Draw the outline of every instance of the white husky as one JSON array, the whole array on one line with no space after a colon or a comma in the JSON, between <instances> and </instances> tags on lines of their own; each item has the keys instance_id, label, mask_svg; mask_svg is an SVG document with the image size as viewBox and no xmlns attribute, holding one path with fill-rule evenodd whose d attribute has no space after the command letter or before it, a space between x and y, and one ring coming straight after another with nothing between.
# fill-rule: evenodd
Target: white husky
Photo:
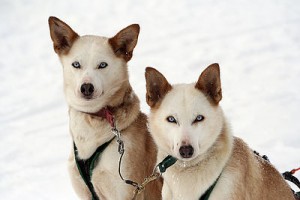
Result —
<instances>
[{"instance_id":1,"label":"white husky","mask_svg":"<svg viewBox=\"0 0 300 200\"><path fill-rule=\"evenodd\" d=\"M145 73L147 94L146 93L147 102L151 109L149 120L149 125L150 131L158 147L158 161L163 160L168 154L179 160L172 166L163 174L164 182L162 194L164 200L178 199L183 200L196 200L200 199L219 200L290 200L294 199L290 189L280 174L269 162L254 154L252 150L240 139L232 136L219 103L222 98L219 64L212 64L203 71L196 83L186 84L170 85L164 76L156 70L152 68L147 68Z\"/></svg>"},{"instance_id":2,"label":"white husky","mask_svg":"<svg viewBox=\"0 0 300 200\"><path fill-rule=\"evenodd\" d=\"M74 144L69 161L69 170L73 186L80 198L86 200L91 200L93 195L93 200L101 199L114 200L132 199L134 188L124 183L118 174L119 160L118 146L115 138L111 131L113 123L109 119L113 116L117 129L121 130L123 140L125 144L125 152L121 168L124 177L139 183L152 172L156 161L156 147L146 127L147 120L146 116L140 112L139 100L130 86L127 69L127 63L131 58L138 39L139 25L135 24L128 26L111 38L96 36L80 36L74 31L67 24L55 17L49 17L50 33L54 49L58 55L63 66L64 86L65 96L69 106L70 130ZM145 192L139 195L137 199L151 199L156 200L161 198L161 182L155 182L146 187ZM100 157L96 156L100 150L104 153ZM83 174L84 180L80 174Z\"/></svg>"}]
</instances>

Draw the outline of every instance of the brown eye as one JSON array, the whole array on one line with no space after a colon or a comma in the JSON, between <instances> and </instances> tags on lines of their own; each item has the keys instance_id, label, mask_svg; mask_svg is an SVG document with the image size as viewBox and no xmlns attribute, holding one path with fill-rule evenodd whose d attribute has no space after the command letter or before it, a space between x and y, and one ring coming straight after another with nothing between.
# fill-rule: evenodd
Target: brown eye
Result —
<instances>
[{"instance_id":1,"label":"brown eye","mask_svg":"<svg viewBox=\"0 0 300 200\"><path fill-rule=\"evenodd\" d=\"M176 119L172 116L168 116L166 119L168 122L173 123L177 123Z\"/></svg>"},{"instance_id":2,"label":"brown eye","mask_svg":"<svg viewBox=\"0 0 300 200\"><path fill-rule=\"evenodd\" d=\"M202 115L198 115L195 119L193 123L195 123L200 122L204 120L204 116Z\"/></svg>"},{"instance_id":3,"label":"brown eye","mask_svg":"<svg viewBox=\"0 0 300 200\"><path fill-rule=\"evenodd\" d=\"M76 61L72 63L72 66L75 68L79 69L81 66L79 62L77 61Z\"/></svg>"}]
</instances>

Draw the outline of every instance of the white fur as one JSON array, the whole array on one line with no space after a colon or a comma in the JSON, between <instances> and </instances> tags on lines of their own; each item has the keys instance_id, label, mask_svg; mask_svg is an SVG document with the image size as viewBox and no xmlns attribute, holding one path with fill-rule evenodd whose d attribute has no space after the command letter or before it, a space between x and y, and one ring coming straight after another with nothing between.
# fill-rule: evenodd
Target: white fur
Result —
<instances>
[{"instance_id":1,"label":"white fur","mask_svg":"<svg viewBox=\"0 0 300 200\"><path fill-rule=\"evenodd\" d=\"M203 154L214 142L221 131L223 124L223 112L219 106L212 107L206 97L195 88L193 84L182 84L173 86L173 88L165 97L160 107L164 109L159 109L150 115L151 122L150 130L153 134L163 138L156 141L160 149L166 153L183 160L184 161L189 161ZM184 143L190 144L194 149L194 155L188 159L182 159L179 153L179 148ZM193 124L193 122L198 115L202 115L206 118L203 121ZM174 116L178 124L170 123L165 119L169 116Z\"/></svg>"},{"instance_id":2,"label":"white fur","mask_svg":"<svg viewBox=\"0 0 300 200\"><path fill-rule=\"evenodd\" d=\"M170 167L163 173L164 183L162 191L162 198L165 200L198 200L217 179L218 180L208 200L218 200L222 199L239 200L243 199L248 200L260 199L271 200L294 199L291 190L279 172L267 161L260 157L255 155L245 142L238 138L232 136L219 103L221 99L221 89L219 81L215 75L218 75L218 65L215 64L210 66L201 74L197 84L181 84L168 87L168 85L162 76L150 68L146 71L148 101L152 105L149 120L149 129L158 147L158 162L162 161L168 154L178 159L176 163ZM180 155L180 146L186 146L191 145L194 150L192 157L190 150ZM150 91L167 92L161 94L160 99L153 104L152 100L157 100L156 96ZM151 81L158 81L163 83L161 89L152 84ZM204 115L204 120L193 123L197 115ZM174 120L167 120L168 115L176 118L177 123L172 123ZM183 150L189 150L188 147Z\"/></svg>"},{"instance_id":3,"label":"white fur","mask_svg":"<svg viewBox=\"0 0 300 200\"><path fill-rule=\"evenodd\" d=\"M72 138L78 149L78 156L82 159L86 159L90 157L100 145L114 137L112 133L110 124L104 119L95 120L88 117L84 112L97 112L103 107L111 104L111 96L115 94L121 87L124 82L128 83L127 63L122 59L116 57L111 47L108 43L108 38L96 36L83 36L75 41L70 51L67 55L61 55L60 58L63 66L64 84L64 90L66 99L69 105L70 127ZM120 178L118 174L118 161L119 155L117 151L118 147L114 140L101 155L101 165L97 165L92 176L92 182L95 183L95 191L109 199L123 199L124 196L133 196L130 192L132 188L124 183ZM69 169L73 186L79 196L83 199L90 199L90 192L86 190L86 186L78 172L74 160L73 149L70 156ZM86 99L81 95L80 88L83 83L90 83L94 85L95 89L92 99ZM98 69L98 65L102 62L106 62L108 66L102 69ZM118 193L110 193L112 184L118 188ZM71 65L75 61L79 62L81 66L79 70ZM131 148L130 140L126 142L126 147ZM102 172L116 172L114 173L100 173ZM105 184L98 183L105 180ZM128 123L133 122L130 119ZM117 128L123 128L121 125ZM122 167L126 167L125 163ZM126 176L126 172L122 173ZM123 137L124 141L127 138Z\"/></svg>"},{"instance_id":4,"label":"white fur","mask_svg":"<svg viewBox=\"0 0 300 200\"><path fill-rule=\"evenodd\" d=\"M205 95L195 88L195 84L182 84L172 86L172 89L167 93L158 109L153 109L149 117L149 125L150 131L159 149L158 163L167 155L172 155L179 160L163 174L164 182L162 194L163 199L182 200L191 200L199 198L217 178L222 171L225 164L230 156L232 143L232 135L227 131L226 139L229 141L226 145L222 144L218 144L217 138L221 133L225 123L222 110L219 106L212 106ZM187 159L180 156L179 149L182 144L191 145L194 149L194 153L192 157ZM206 118L202 121L197 123L192 123L198 115L202 115ZM226 150L222 153L217 155L210 154L210 152L223 148ZM178 124L168 122L166 119L169 116L174 116ZM232 186L224 180L222 186L224 191ZM222 191L222 197L217 198L218 194L214 194L213 199L226 199Z\"/></svg>"},{"instance_id":5,"label":"white fur","mask_svg":"<svg viewBox=\"0 0 300 200\"><path fill-rule=\"evenodd\" d=\"M154 143L150 136L146 127L147 116L140 112L140 106L138 98L135 94L129 82L127 67L127 63L132 57L133 51L138 39L139 29L139 24L133 24L119 31L114 37L110 38L95 36L80 36L71 29L67 24L55 17L49 17L50 34L55 52L59 55L60 60L63 66L64 86L65 97L69 106L70 126L70 130L73 141L76 145L78 150L78 157L81 159L86 159L90 157L100 145L114 138L114 139L102 153L99 157L91 178L94 189L100 199L110 199L117 200L132 199L134 188L123 181L118 174L119 160L118 145L111 130L112 128L106 117L102 115L103 108L107 108L112 113L116 127L121 132L125 147L125 153L120 167L123 177L141 183L145 177L151 173L155 165L157 154ZM76 165L74 151L72 147L68 165L72 184L80 199L87 200L91 200L91 193L88 189ZM160 180L155 183L149 184L143 193L139 194L136 200L154 200L161 199L161 195L162 181ZM103 62L107 63L107 66L98 67ZM77 61L80 65L72 66ZM147 155L147 161L144 160Z\"/></svg>"},{"instance_id":6,"label":"white fur","mask_svg":"<svg viewBox=\"0 0 300 200\"><path fill-rule=\"evenodd\" d=\"M68 54L60 56L63 67L64 77L64 87L66 99L70 106L77 110L87 112L98 112L103 106L108 105L108 98L112 95L119 89L122 84L128 80L128 75L125 61L121 58L117 58L108 42L108 38L97 36L82 36L74 42L74 43ZM95 91L92 99L88 100L82 97L80 90L80 88L83 83L91 83L95 86ZM102 62L106 62L108 66L102 69L98 69L98 65ZM71 64L76 61L81 65L81 69L76 69Z\"/></svg>"}]
</instances>

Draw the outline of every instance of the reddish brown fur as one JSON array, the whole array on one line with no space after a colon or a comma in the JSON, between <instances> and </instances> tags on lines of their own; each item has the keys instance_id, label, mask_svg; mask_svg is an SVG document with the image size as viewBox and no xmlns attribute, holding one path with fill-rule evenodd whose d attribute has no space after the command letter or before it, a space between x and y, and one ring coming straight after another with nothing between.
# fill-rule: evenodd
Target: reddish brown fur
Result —
<instances>
[{"instance_id":1,"label":"reddish brown fur","mask_svg":"<svg viewBox=\"0 0 300 200\"><path fill-rule=\"evenodd\" d=\"M272 196L274 200L275 199L292 199L292 193L288 185L283 178L279 172L267 161L253 153L253 151L249 148L247 144L240 139L235 137L232 155L227 164L225 171L230 171L235 174L235 186L232 195L237 197L232 200L240 200L241 198L246 199L271 199Z\"/></svg>"},{"instance_id":2,"label":"reddish brown fur","mask_svg":"<svg viewBox=\"0 0 300 200\"><path fill-rule=\"evenodd\" d=\"M146 100L148 104L152 109L154 108L158 108L160 105L161 101L166 94L172 89L172 86L171 86L163 75L155 69L147 66L145 74L146 82Z\"/></svg>"},{"instance_id":3,"label":"reddish brown fur","mask_svg":"<svg viewBox=\"0 0 300 200\"><path fill-rule=\"evenodd\" d=\"M201 74L195 86L195 87L201 91L208 97L209 97L210 102L216 105L218 105L219 101L221 101L222 97L221 83L220 76L220 72L219 65L216 63L209 65Z\"/></svg>"},{"instance_id":4,"label":"reddish brown fur","mask_svg":"<svg viewBox=\"0 0 300 200\"><path fill-rule=\"evenodd\" d=\"M113 37L109 39L109 42L111 46L117 57L122 57L127 63L132 57L133 53L133 49L134 49L136 45L138 40L138 36L140 29L139 25L137 24L133 24L123 29L119 32Z\"/></svg>"},{"instance_id":5,"label":"reddish brown fur","mask_svg":"<svg viewBox=\"0 0 300 200\"><path fill-rule=\"evenodd\" d=\"M73 31L71 27L66 24L66 23L55 17L49 17L48 21L50 30L50 35L53 42L53 46L56 53L59 55L63 54L67 54L71 48L73 44L79 36L75 31Z\"/></svg>"}]
</instances>

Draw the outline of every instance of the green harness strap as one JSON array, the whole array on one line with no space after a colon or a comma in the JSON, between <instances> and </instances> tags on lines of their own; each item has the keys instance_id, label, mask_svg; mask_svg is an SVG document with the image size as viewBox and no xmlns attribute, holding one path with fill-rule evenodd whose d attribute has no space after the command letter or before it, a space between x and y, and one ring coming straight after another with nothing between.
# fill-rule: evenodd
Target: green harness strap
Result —
<instances>
[{"instance_id":1,"label":"green harness strap","mask_svg":"<svg viewBox=\"0 0 300 200\"><path fill-rule=\"evenodd\" d=\"M91 179L96 163L99 159L100 158L102 153L115 137L112 138L112 139L100 146L99 146L90 158L86 160L80 159L78 156L78 151L74 141L74 144L73 142L74 147L75 161L78 169L81 176L88 188L91 193L92 197L92 200L99 200L99 198L96 193L94 189L94 187L91 181Z\"/></svg>"},{"instance_id":2,"label":"green harness strap","mask_svg":"<svg viewBox=\"0 0 300 200\"><path fill-rule=\"evenodd\" d=\"M164 160L157 165L159 167L160 173L164 173L167 169L168 168L172 166L172 165L176 163L177 159L178 158L175 158L170 155L168 155ZM219 179L221 175L221 173L218 178L215 181L206 191L199 199L200 200L208 200L213 190Z\"/></svg>"}]
</instances>

